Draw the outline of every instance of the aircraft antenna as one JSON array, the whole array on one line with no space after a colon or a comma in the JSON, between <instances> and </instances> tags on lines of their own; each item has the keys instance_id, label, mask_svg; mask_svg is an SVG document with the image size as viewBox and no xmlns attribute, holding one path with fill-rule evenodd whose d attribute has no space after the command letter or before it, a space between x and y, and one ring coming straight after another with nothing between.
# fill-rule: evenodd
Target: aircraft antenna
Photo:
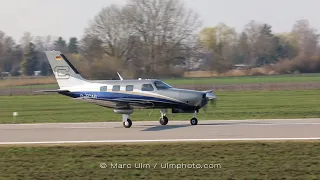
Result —
<instances>
[{"instance_id":1,"label":"aircraft antenna","mask_svg":"<svg viewBox=\"0 0 320 180\"><path fill-rule=\"evenodd\" d=\"M123 79L119 73L117 71L118 77L119 75L120 80L124 80Z\"/></svg>"}]
</instances>

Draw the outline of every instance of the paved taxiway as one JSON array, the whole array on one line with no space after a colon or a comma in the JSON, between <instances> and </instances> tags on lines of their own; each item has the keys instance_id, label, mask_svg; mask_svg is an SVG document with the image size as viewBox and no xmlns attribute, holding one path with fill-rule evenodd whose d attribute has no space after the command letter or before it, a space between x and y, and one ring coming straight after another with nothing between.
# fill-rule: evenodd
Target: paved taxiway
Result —
<instances>
[{"instance_id":1,"label":"paved taxiway","mask_svg":"<svg viewBox=\"0 0 320 180\"><path fill-rule=\"evenodd\" d=\"M8 124L0 125L0 144L29 144L52 143L78 143L101 142L139 142L162 141L209 141L232 140L283 140L306 139L320 139L320 119L292 119L288 120L249 120L207 121L199 121L198 126L191 126L188 121L169 121L168 125L164 126L159 125L159 122L137 122L133 121L133 126L129 129L124 128L121 122L74 123L57 123L35 124Z\"/></svg>"}]
</instances>

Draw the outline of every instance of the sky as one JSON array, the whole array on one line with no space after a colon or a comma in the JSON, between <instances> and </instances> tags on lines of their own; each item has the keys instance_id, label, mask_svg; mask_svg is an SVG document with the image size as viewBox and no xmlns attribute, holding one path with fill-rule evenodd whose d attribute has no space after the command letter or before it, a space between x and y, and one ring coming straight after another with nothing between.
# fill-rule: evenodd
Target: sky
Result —
<instances>
[{"instance_id":1,"label":"sky","mask_svg":"<svg viewBox=\"0 0 320 180\"><path fill-rule=\"evenodd\" d=\"M85 29L93 18L102 8L111 4L117 4L122 5L126 3L126 0L56 0L52 1L46 0L0 0L0 29L8 35L19 41L24 32L29 32L35 36L45 36L50 35L58 37L59 36L68 39L75 36L81 38ZM242 31L244 27L249 21L253 20L270 24L273 28L274 32L287 32L291 30L293 24L300 19L308 19L312 27L320 30L320 13L319 9L320 5L320 0L183 0L188 8L191 8L199 14L204 27L214 26L221 22L235 28L238 32Z\"/></svg>"}]
</instances>

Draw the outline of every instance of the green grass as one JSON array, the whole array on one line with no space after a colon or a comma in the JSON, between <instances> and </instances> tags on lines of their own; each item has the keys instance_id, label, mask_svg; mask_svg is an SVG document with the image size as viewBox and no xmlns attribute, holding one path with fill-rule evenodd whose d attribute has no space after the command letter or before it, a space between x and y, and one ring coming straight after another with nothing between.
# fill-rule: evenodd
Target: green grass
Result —
<instances>
[{"instance_id":1,"label":"green grass","mask_svg":"<svg viewBox=\"0 0 320 180\"><path fill-rule=\"evenodd\" d=\"M16 146L0 146L0 179L48 179L52 180L69 179L144 179L152 180L165 179L260 179L320 179L320 141L312 141L310 142L236 142L202 143L173 143L131 144L87 145L78 146L74 145L68 146L28 146L24 147ZM181 169L161 168L161 163L180 164L220 164L220 168L214 168L210 169L204 168ZM130 164L132 168L122 169L111 168L109 163ZM151 168L134 168L135 163L149 164ZM105 163L109 166L104 169L100 168L100 163Z\"/></svg>"},{"instance_id":2,"label":"green grass","mask_svg":"<svg viewBox=\"0 0 320 180\"><path fill-rule=\"evenodd\" d=\"M199 120L212 119L250 119L273 118L309 118L320 117L320 90L302 90L300 91L249 91L237 92L217 92L218 101L216 107L208 105L206 112L201 111L197 116ZM35 96L0 96L0 123L24 123L47 122L79 122L102 121L121 121L121 115L113 113L113 110L82 102L60 95L37 95ZM159 110L137 110L132 115L131 119L134 121L143 120L158 120L160 115ZM169 120L189 120L192 114L174 114L168 113ZM13 118L12 116L12 112L18 112L20 116Z\"/></svg>"},{"instance_id":3,"label":"green grass","mask_svg":"<svg viewBox=\"0 0 320 180\"><path fill-rule=\"evenodd\" d=\"M226 77L204 78L194 78L168 79L164 79L164 81L170 84L176 85L185 84L238 84L246 84L267 83L281 83L286 82L291 83L312 82L320 82L320 74L302 74L300 75L284 75L262 76L254 76L232 77Z\"/></svg>"},{"instance_id":4,"label":"green grass","mask_svg":"<svg viewBox=\"0 0 320 180\"><path fill-rule=\"evenodd\" d=\"M59 88L58 84L44 84L42 85L29 85L13 86L0 86L0 90L5 88L7 89L11 88L22 89L29 89L27 88L32 89L59 89Z\"/></svg>"}]
</instances>

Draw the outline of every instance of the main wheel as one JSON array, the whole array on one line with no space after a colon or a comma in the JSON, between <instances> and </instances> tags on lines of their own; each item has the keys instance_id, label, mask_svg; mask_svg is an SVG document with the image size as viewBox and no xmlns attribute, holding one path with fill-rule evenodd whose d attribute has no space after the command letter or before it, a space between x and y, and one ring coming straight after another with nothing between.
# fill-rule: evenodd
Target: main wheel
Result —
<instances>
[{"instance_id":1,"label":"main wheel","mask_svg":"<svg viewBox=\"0 0 320 180\"><path fill-rule=\"evenodd\" d=\"M167 125L168 121L168 118L166 116L162 116L164 117L161 117L159 121L161 125Z\"/></svg>"},{"instance_id":2,"label":"main wheel","mask_svg":"<svg viewBox=\"0 0 320 180\"><path fill-rule=\"evenodd\" d=\"M132 125L132 121L129 119L126 120L128 121L123 122L123 126L126 128L130 128Z\"/></svg>"},{"instance_id":3,"label":"main wheel","mask_svg":"<svg viewBox=\"0 0 320 180\"><path fill-rule=\"evenodd\" d=\"M198 123L198 122L197 118L192 118L190 121L191 125L197 125Z\"/></svg>"}]
</instances>

